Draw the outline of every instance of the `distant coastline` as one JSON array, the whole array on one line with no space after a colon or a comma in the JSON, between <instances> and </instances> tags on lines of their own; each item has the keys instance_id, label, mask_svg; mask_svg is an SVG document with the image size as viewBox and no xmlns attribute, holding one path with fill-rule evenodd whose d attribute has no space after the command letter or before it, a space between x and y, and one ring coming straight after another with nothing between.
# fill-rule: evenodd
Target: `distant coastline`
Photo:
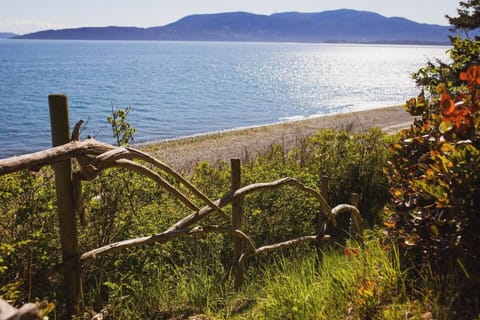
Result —
<instances>
[{"instance_id":1,"label":"distant coastline","mask_svg":"<svg viewBox=\"0 0 480 320\"><path fill-rule=\"evenodd\" d=\"M128 40L116 39L76 39L26 39L15 37L10 38L0 38L0 40L11 41L26 40L24 41L32 40L43 41L41 40L50 41L105 41L120 42L124 41L139 42L229 42L236 43L234 42L269 43L279 43L302 44L333 44L369 45L392 45L433 46L449 46L452 44L448 41L443 42L441 41L369 41L356 41L328 40L319 42L299 41L269 41L265 40L261 41L246 41L224 40L179 40L138 40L132 39Z\"/></svg>"},{"instance_id":2,"label":"distant coastline","mask_svg":"<svg viewBox=\"0 0 480 320\"><path fill-rule=\"evenodd\" d=\"M173 23L162 26L146 28L114 26L102 27L88 27L54 30L48 30L16 36L12 39L71 40L127 40L172 41L221 41L244 42L285 42L308 43L343 43L366 44L411 44L444 45L449 43L450 28L446 26L420 23L399 17L386 17L376 13L346 9L313 13L287 12L268 15L262 15L245 12L233 12L213 14L203 14L187 16Z\"/></svg>"}]
</instances>

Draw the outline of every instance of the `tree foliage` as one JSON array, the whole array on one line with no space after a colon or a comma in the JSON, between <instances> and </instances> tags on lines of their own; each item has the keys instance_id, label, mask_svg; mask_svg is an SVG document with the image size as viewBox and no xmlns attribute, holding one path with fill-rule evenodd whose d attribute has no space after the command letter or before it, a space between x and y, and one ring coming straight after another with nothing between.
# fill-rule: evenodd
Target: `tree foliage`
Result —
<instances>
[{"instance_id":1,"label":"tree foliage","mask_svg":"<svg viewBox=\"0 0 480 320\"><path fill-rule=\"evenodd\" d=\"M446 61L439 59L433 61L429 61L426 66L421 68L412 74L413 79L415 80L417 85L424 88L434 97L438 94L437 89L441 86L448 88L450 92L455 93L463 89L464 83L458 76L460 72L465 71L468 66L480 65L480 42L469 38L463 39L459 36L451 39L453 48L447 51L450 61ZM419 116L422 112L414 114Z\"/></svg>"},{"instance_id":2,"label":"tree foliage","mask_svg":"<svg viewBox=\"0 0 480 320\"><path fill-rule=\"evenodd\" d=\"M107 120L111 125L113 136L116 140L118 146L126 146L134 140L134 135L136 132L136 128L132 127L127 118L130 112L134 109L130 106L124 109L114 109L112 104L112 115L107 118Z\"/></svg>"},{"instance_id":3,"label":"tree foliage","mask_svg":"<svg viewBox=\"0 0 480 320\"><path fill-rule=\"evenodd\" d=\"M456 30L460 29L465 31L474 30L480 27L480 0L469 0L465 1L460 1L460 8L457 9L458 16L454 17L446 16L450 23L454 28Z\"/></svg>"}]
</instances>

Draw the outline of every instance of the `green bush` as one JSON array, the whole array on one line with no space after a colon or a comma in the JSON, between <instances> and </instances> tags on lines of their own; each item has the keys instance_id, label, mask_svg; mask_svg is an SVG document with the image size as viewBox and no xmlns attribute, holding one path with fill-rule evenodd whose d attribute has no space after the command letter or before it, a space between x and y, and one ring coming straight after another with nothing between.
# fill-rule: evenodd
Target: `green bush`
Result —
<instances>
[{"instance_id":1,"label":"green bush","mask_svg":"<svg viewBox=\"0 0 480 320\"><path fill-rule=\"evenodd\" d=\"M321 182L319 178L325 175L329 176L329 203L333 205L344 203L350 203L352 192L360 195L359 209L367 224L371 227L382 220L381 215L384 206L389 198L387 181L382 169L387 159L387 148L393 138L376 127L359 134L353 134L344 131L324 130L307 139L304 164L307 172L313 176L317 177L317 183Z\"/></svg>"},{"instance_id":2,"label":"green bush","mask_svg":"<svg viewBox=\"0 0 480 320\"><path fill-rule=\"evenodd\" d=\"M458 76L465 86L462 93L450 94L444 85L438 88L438 96L429 101L422 96L409 102L406 107L410 109L422 110L422 118L416 121L410 130L403 131L401 139L391 146L391 158L386 169L391 187L394 209L386 222L390 237L405 249L412 265L418 267L425 266L432 269L434 273L447 278L454 277L464 285L462 292L463 296L456 299L459 304L472 303L471 295L480 290L480 275L478 249L480 242L478 231L480 226L480 75L480 67L472 66ZM463 305L461 311L471 310ZM461 315L468 318L472 315Z\"/></svg>"}]
</instances>

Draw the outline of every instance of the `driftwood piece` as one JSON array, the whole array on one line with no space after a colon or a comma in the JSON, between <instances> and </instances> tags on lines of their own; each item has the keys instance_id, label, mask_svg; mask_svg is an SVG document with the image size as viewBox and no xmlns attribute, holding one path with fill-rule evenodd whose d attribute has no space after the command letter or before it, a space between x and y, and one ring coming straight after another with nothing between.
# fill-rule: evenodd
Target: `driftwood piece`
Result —
<instances>
[{"instance_id":1,"label":"driftwood piece","mask_svg":"<svg viewBox=\"0 0 480 320\"><path fill-rule=\"evenodd\" d=\"M116 166L126 166L151 178L165 188L192 210L198 211L198 207L164 180L160 175L149 168L133 162L128 163L123 159L136 160L142 160L165 172L183 185L196 196L202 200L210 207L218 211L223 219L230 220L215 203L168 165L141 151L132 148L118 147L103 143L93 139L88 139L84 141L74 140L66 144L41 151L25 155L12 157L0 160L0 175L26 169L34 169L53 164L72 158L76 158L81 166L82 177L86 180L91 179L103 169Z\"/></svg>"},{"instance_id":2,"label":"driftwood piece","mask_svg":"<svg viewBox=\"0 0 480 320\"><path fill-rule=\"evenodd\" d=\"M183 193L178 190L159 175L148 168L147 167L129 160L119 159L121 160L116 160L110 163L104 168L111 167L119 167L129 169L136 172L148 177L164 188L172 194L189 208L194 211L198 211L199 209L196 205L187 198Z\"/></svg>"},{"instance_id":3,"label":"driftwood piece","mask_svg":"<svg viewBox=\"0 0 480 320\"><path fill-rule=\"evenodd\" d=\"M336 226L335 216L332 212L332 210L321 194L315 190L304 185L297 180L296 179L287 177L268 183L257 183L246 186L229 193L220 199L214 202L218 207L223 207L231 203L234 199L245 196L251 193L269 189L276 189L288 185L294 186L305 192L310 194L319 200L321 206L328 216L332 224ZM207 216L212 212L212 208L208 207L203 207L198 211L180 220L168 229L166 231L171 231L181 229L188 227Z\"/></svg>"},{"instance_id":4,"label":"driftwood piece","mask_svg":"<svg viewBox=\"0 0 480 320\"><path fill-rule=\"evenodd\" d=\"M222 209L213 202L205 195L195 187L187 180L184 178L172 168L166 164L160 161L146 153L136 149L130 148L126 148L136 157L134 158L140 159L153 165L159 168L171 176L173 176L176 180L180 182L201 199L214 209L222 213Z\"/></svg>"},{"instance_id":5,"label":"driftwood piece","mask_svg":"<svg viewBox=\"0 0 480 320\"><path fill-rule=\"evenodd\" d=\"M276 244L264 246L257 249L251 239L244 233L231 227L223 226L208 226L188 227L206 216L214 210L209 207L204 207L197 213L181 220L164 232L159 234L131 239L113 243L87 252L81 255L80 260L94 259L98 256L105 255L123 249L135 247L155 243L163 243L186 236L193 235L198 235L204 233L230 233L241 239L246 241L248 250L243 256L250 257L262 253L307 241L317 240L326 235L320 234L313 236L306 236ZM358 209L353 206L341 204L330 210L333 217L340 214L349 212L356 216L355 220L360 217ZM234 192L225 203L218 199L216 203L223 206L231 202L234 197L244 196L242 192ZM250 186L242 188L250 193L256 189ZM265 184L258 184L261 188L265 189ZM271 185L278 186L278 183L271 183ZM361 219L358 224L361 225Z\"/></svg>"},{"instance_id":6,"label":"driftwood piece","mask_svg":"<svg viewBox=\"0 0 480 320\"><path fill-rule=\"evenodd\" d=\"M254 251L247 252L243 254L242 255L238 261L238 264L241 265L244 263L247 258L253 257L261 254L280 249L300 244L304 242L311 241L315 241L317 240L317 236L305 236L270 245L266 245L259 248Z\"/></svg>"},{"instance_id":7,"label":"driftwood piece","mask_svg":"<svg viewBox=\"0 0 480 320\"><path fill-rule=\"evenodd\" d=\"M38 306L32 303L28 303L22 306L21 308L17 309L10 305L4 300L0 298L0 320L42 320Z\"/></svg>"},{"instance_id":8,"label":"driftwood piece","mask_svg":"<svg viewBox=\"0 0 480 320\"><path fill-rule=\"evenodd\" d=\"M360 211L355 206L347 204L341 204L336 206L332 212L335 217L341 214L350 213L353 219L354 224L355 228L355 237L362 245L363 243L363 220L361 216Z\"/></svg>"},{"instance_id":9,"label":"driftwood piece","mask_svg":"<svg viewBox=\"0 0 480 320\"><path fill-rule=\"evenodd\" d=\"M92 250L81 255L80 260L94 259L99 256L105 255L121 249L130 248L155 243L165 243L172 240L191 235L198 236L207 233L226 233L231 234L244 240L247 244L248 252L254 252L256 249L252 240L240 230L236 230L231 227L225 226L211 225L209 226L201 226L171 231L149 236L126 240L110 244L103 247Z\"/></svg>"},{"instance_id":10,"label":"driftwood piece","mask_svg":"<svg viewBox=\"0 0 480 320\"><path fill-rule=\"evenodd\" d=\"M232 214L231 221L232 227L236 229L242 229L243 219L243 197L239 197L232 200L231 210ZM241 187L241 163L240 159L231 159L231 189L233 192ZM244 272L243 268L238 268L239 264L234 264L232 269L233 273L234 285L234 289L238 290L241 285L242 285L244 276ZM238 238L233 238L233 261L238 261L243 253L243 246L242 239Z\"/></svg>"},{"instance_id":11,"label":"driftwood piece","mask_svg":"<svg viewBox=\"0 0 480 320\"><path fill-rule=\"evenodd\" d=\"M317 199L320 203L322 209L327 215L333 225L336 226L336 221L331 208L321 193L320 193L314 189L307 186L295 179L290 177L286 177L269 183L257 183L249 185L239 189L234 192L233 197L241 195L245 196L253 192L257 192L266 189L276 189L288 185L293 186L301 190Z\"/></svg>"},{"instance_id":12,"label":"driftwood piece","mask_svg":"<svg viewBox=\"0 0 480 320\"><path fill-rule=\"evenodd\" d=\"M2 159L0 161L0 175L6 174L21 170L38 168L56 163L67 159L90 155L98 155L110 150L115 147L92 139L88 139L83 141L73 141L69 143L37 152L29 154Z\"/></svg>"}]
</instances>

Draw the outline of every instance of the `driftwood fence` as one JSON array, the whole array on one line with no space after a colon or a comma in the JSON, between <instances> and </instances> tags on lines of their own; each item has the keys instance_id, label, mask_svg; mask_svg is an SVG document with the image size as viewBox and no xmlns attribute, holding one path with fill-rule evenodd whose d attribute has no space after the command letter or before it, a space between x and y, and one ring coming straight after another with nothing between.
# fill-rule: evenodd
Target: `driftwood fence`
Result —
<instances>
[{"instance_id":1,"label":"driftwood fence","mask_svg":"<svg viewBox=\"0 0 480 320\"><path fill-rule=\"evenodd\" d=\"M247 259L263 253L309 241L316 242L318 249L329 236L325 233L328 223L336 227L336 215L351 213L355 235L361 239L362 229L362 219L356 206L358 198L352 196L352 205L344 204L331 208L325 199L328 191L328 180L323 178L320 192L288 177L267 183L257 183L242 187L241 178L240 161L236 158L231 160L232 180L232 189L220 199L212 201L168 165L139 150L127 147L117 147L91 139L79 141L79 132L82 121L76 124L70 136L67 96L63 95L49 95L49 104L53 147L43 151L0 160L0 175L26 169L38 169L43 166L52 165L55 173L56 192L58 203L58 214L66 296L67 309L68 315L80 315L83 310L81 275L81 265L84 261L122 249L153 243L164 243L178 238L208 233L225 233L234 235L233 250L233 269L234 287L238 288L242 283L245 263ZM94 179L102 170L113 167L130 169L151 179L174 196L193 212L177 222L162 233L118 242L83 253L79 251L76 216L81 214L84 209L81 182ZM318 200L321 210L317 218L317 233L274 244L257 247L248 235L242 231L242 199L250 193L284 187L288 185L295 187L300 191ZM205 204L200 208L190 199L164 179L158 172L162 172L181 184ZM212 214L216 214L224 223L220 225L197 225L199 221ZM228 216L221 208L232 204L232 217ZM72 166L72 159L76 159L78 165Z\"/></svg>"}]
</instances>

